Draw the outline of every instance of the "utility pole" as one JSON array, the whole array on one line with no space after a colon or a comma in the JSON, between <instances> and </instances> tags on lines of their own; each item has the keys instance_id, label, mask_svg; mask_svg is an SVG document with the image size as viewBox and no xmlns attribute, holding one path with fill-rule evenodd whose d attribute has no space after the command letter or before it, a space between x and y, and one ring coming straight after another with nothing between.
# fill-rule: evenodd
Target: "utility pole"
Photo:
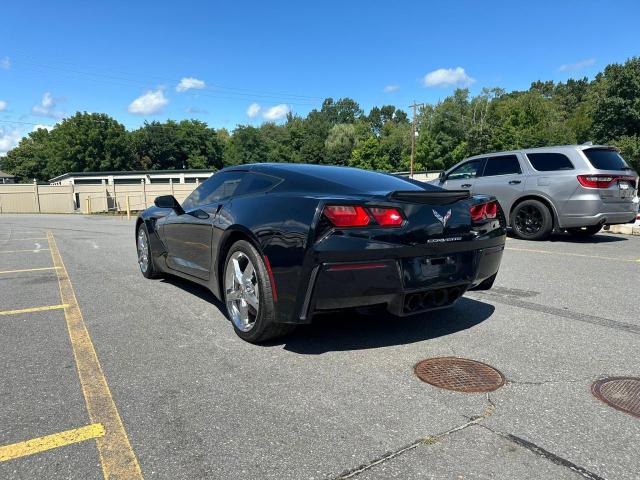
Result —
<instances>
[{"instance_id":1,"label":"utility pole","mask_svg":"<svg viewBox=\"0 0 640 480\"><path fill-rule=\"evenodd\" d=\"M416 124L417 116L417 107L423 107L424 103L417 104L415 100L414 100L413 104L409 106L413 109L412 132L411 143L411 148L410 171L410 178L413 178L414 169L415 151Z\"/></svg>"}]
</instances>

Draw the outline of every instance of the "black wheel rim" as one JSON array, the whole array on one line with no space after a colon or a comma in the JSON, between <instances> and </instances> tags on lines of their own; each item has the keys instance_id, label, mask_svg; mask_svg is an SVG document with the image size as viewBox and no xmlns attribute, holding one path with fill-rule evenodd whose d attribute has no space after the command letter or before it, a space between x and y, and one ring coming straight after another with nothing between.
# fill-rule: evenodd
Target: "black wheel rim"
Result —
<instances>
[{"instance_id":1,"label":"black wheel rim","mask_svg":"<svg viewBox=\"0 0 640 480\"><path fill-rule=\"evenodd\" d=\"M544 222L544 218L540 209L532 205L525 205L517 211L515 219L515 225L518 231L524 235L530 236L538 233L543 228Z\"/></svg>"}]
</instances>

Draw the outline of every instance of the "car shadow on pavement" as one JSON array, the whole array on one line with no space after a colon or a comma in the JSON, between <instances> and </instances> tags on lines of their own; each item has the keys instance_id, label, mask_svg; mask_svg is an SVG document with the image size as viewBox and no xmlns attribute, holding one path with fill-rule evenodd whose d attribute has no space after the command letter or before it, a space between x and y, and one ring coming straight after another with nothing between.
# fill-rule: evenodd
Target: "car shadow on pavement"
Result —
<instances>
[{"instance_id":1,"label":"car shadow on pavement","mask_svg":"<svg viewBox=\"0 0 640 480\"><path fill-rule=\"evenodd\" d=\"M166 274L161 277L160 281L168 283L214 305L225 316L225 312L226 310L224 304L216 297L213 294L210 290L200 285L170 274Z\"/></svg>"},{"instance_id":2,"label":"car shadow on pavement","mask_svg":"<svg viewBox=\"0 0 640 480\"><path fill-rule=\"evenodd\" d=\"M628 239L622 236L604 233L585 237L580 237L565 233L556 233L551 235L548 241L553 242L575 243L586 244L595 244L628 241Z\"/></svg>"},{"instance_id":3,"label":"car shadow on pavement","mask_svg":"<svg viewBox=\"0 0 640 480\"><path fill-rule=\"evenodd\" d=\"M314 355L332 351L339 351L369 349L414 343L448 335L471 328L489 318L494 312L494 306L472 299L463 297L451 308L408 317L396 317L380 310L373 310L369 313L361 313L351 310L336 313L315 315L312 324L301 326L291 334L273 343L284 344L285 350L301 354Z\"/></svg>"},{"instance_id":4,"label":"car shadow on pavement","mask_svg":"<svg viewBox=\"0 0 640 480\"><path fill-rule=\"evenodd\" d=\"M591 236L583 237L575 236L564 232L562 233L553 233L548 239L540 241L528 241L532 244L549 242L554 243L558 242L582 244L596 244L618 242L623 241L627 241L628 239L621 236L616 236L612 234L602 233ZM516 240L520 240L509 231L508 238Z\"/></svg>"},{"instance_id":5,"label":"car shadow on pavement","mask_svg":"<svg viewBox=\"0 0 640 480\"><path fill-rule=\"evenodd\" d=\"M264 343L265 346L284 345L285 350L301 354L315 355L327 352L376 348L414 343L448 335L471 328L489 318L495 310L494 306L471 298L461 297L452 308L406 317L396 317L388 313L383 309L372 309L368 311L347 310L338 312L318 314L314 316L312 324L299 326L294 332L284 337ZM166 275L160 281L168 283L214 305L226 317L224 304L220 301L206 288L175 276Z\"/></svg>"}]
</instances>

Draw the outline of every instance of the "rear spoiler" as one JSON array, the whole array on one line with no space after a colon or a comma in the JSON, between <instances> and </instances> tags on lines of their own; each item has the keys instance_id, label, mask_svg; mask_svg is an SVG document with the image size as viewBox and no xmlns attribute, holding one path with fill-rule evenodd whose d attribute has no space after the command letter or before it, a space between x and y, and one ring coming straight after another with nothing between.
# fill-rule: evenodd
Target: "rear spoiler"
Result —
<instances>
[{"instance_id":1,"label":"rear spoiler","mask_svg":"<svg viewBox=\"0 0 640 480\"><path fill-rule=\"evenodd\" d=\"M445 205L457 202L457 201L470 198L471 194L468 190L435 190L433 191L397 191L393 192L388 195L388 199L407 202L437 205Z\"/></svg>"}]
</instances>

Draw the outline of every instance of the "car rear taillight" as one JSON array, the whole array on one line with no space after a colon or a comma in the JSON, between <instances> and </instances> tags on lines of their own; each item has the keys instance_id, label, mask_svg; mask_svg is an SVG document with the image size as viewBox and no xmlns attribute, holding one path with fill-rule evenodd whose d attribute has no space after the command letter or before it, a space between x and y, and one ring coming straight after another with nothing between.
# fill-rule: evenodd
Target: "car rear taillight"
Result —
<instances>
[{"instance_id":1,"label":"car rear taillight","mask_svg":"<svg viewBox=\"0 0 640 480\"><path fill-rule=\"evenodd\" d=\"M583 187L590 188L608 188L618 177L613 176L609 175L578 175L577 178L579 182Z\"/></svg>"},{"instance_id":2,"label":"car rear taillight","mask_svg":"<svg viewBox=\"0 0 640 480\"><path fill-rule=\"evenodd\" d=\"M334 226L341 227L360 227L367 226L371 219L362 206L337 205L328 205L324 207L323 213L331 222Z\"/></svg>"},{"instance_id":3,"label":"car rear taillight","mask_svg":"<svg viewBox=\"0 0 640 480\"><path fill-rule=\"evenodd\" d=\"M495 219L497 215L497 210L498 206L496 201L492 201L487 203L476 205L470 207L470 212L472 221L475 222L481 221L487 219Z\"/></svg>"},{"instance_id":4,"label":"car rear taillight","mask_svg":"<svg viewBox=\"0 0 640 480\"><path fill-rule=\"evenodd\" d=\"M400 226L403 221L403 217L397 209L393 208L388 208L374 207L369 209L369 210L375 219L378 224L385 227L393 227Z\"/></svg>"}]
</instances>

